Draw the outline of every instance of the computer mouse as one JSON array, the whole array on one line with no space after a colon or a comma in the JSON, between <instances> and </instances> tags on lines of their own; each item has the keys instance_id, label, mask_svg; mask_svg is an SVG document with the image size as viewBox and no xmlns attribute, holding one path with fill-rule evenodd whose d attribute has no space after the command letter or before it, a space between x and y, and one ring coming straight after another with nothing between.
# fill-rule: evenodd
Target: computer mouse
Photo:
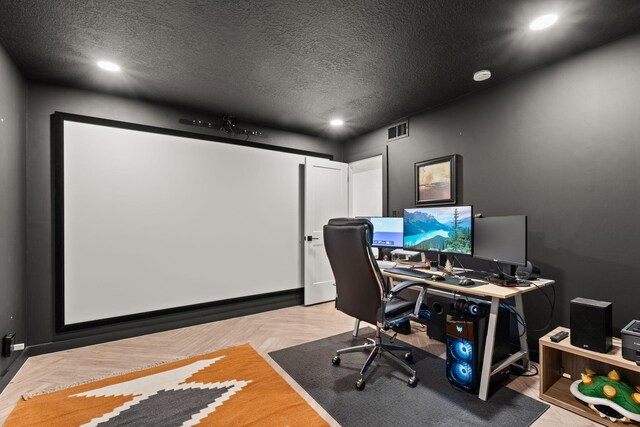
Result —
<instances>
[{"instance_id":1,"label":"computer mouse","mask_svg":"<svg viewBox=\"0 0 640 427\"><path fill-rule=\"evenodd\" d=\"M475 284L475 283L473 280L466 278L462 279L461 279L458 284L461 286L469 286Z\"/></svg>"},{"instance_id":2,"label":"computer mouse","mask_svg":"<svg viewBox=\"0 0 640 427\"><path fill-rule=\"evenodd\" d=\"M445 277L440 275L432 275L430 280L439 281L445 280Z\"/></svg>"}]
</instances>

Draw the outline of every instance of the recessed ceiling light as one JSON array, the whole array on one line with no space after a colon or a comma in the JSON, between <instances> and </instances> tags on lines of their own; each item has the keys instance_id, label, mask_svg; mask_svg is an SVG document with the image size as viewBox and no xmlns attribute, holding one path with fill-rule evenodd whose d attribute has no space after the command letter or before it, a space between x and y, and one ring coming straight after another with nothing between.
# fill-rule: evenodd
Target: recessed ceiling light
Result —
<instances>
[{"instance_id":1,"label":"recessed ceiling light","mask_svg":"<svg viewBox=\"0 0 640 427\"><path fill-rule=\"evenodd\" d=\"M558 20L558 16L555 14L548 14L539 17L532 21L529 26L530 29L535 31L545 29L552 25Z\"/></svg>"},{"instance_id":2,"label":"recessed ceiling light","mask_svg":"<svg viewBox=\"0 0 640 427\"><path fill-rule=\"evenodd\" d=\"M342 126L344 123L345 122L341 119L339 119L335 118L337 119L333 119L330 121L330 125L334 127Z\"/></svg>"},{"instance_id":3,"label":"recessed ceiling light","mask_svg":"<svg viewBox=\"0 0 640 427\"><path fill-rule=\"evenodd\" d=\"M483 69L476 72L475 72L473 77L475 81L483 81L489 79L491 76L491 71L487 69Z\"/></svg>"},{"instance_id":4,"label":"recessed ceiling light","mask_svg":"<svg viewBox=\"0 0 640 427\"><path fill-rule=\"evenodd\" d=\"M99 61L98 60L97 65L101 68L108 71L115 72L120 71L120 66L114 63L107 61Z\"/></svg>"}]
</instances>

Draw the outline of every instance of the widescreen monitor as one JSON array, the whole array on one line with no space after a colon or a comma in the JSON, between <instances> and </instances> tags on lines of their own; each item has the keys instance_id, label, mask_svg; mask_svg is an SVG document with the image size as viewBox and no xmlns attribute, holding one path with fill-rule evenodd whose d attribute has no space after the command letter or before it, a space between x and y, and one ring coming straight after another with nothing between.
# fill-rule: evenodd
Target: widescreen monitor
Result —
<instances>
[{"instance_id":1,"label":"widescreen monitor","mask_svg":"<svg viewBox=\"0 0 640 427\"><path fill-rule=\"evenodd\" d=\"M372 246L376 247L403 248L403 218L399 217L366 217L374 226L374 232L372 240Z\"/></svg>"},{"instance_id":2,"label":"widescreen monitor","mask_svg":"<svg viewBox=\"0 0 640 427\"><path fill-rule=\"evenodd\" d=\"M527 257L527 217L523 215L515 216L503 216L480 218L476 218L474 224L474 257L497 262L514 265L526 265Z\"/></svg>"},{"instance_id":3,"label":"widescreen monitor","mask_svg":"<svg viewBox=\"0 0 640 427\"><path fill-rule=\"evenodd\" d=\"M438 252L471 255L473 235L472 206L449 206L445 207L434 207L411 209L405 209L403 221L404 241L403 247L408 250L421 251L433 251Z\"/></svg>"}]
</instances>

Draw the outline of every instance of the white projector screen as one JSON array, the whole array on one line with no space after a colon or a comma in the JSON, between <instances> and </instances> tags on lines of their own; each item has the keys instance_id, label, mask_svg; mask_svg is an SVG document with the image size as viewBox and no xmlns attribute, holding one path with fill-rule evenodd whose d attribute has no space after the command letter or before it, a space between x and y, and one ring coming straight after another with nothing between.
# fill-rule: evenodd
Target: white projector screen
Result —
<instances>
[{"instance_id":1,"label":"white projector screen","mask_svg":"<svg viewBox=\"0 0 640 427\"><path fill-rule=\"evenodd\" d=\"M75 121L62 120L62 153L63 163L63 308L63 326L71 325L216 301L294 289L303 287L302 256L302 169L305 159L303 155ZM56 187L56 199L60 199L59 182Z\"/></svg>"}]
</instances>

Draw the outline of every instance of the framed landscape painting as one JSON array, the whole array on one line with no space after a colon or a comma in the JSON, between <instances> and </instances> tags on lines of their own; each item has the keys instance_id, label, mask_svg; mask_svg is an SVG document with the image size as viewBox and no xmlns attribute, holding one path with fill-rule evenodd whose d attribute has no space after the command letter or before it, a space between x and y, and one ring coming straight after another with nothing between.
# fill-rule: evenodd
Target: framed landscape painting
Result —
<instances>
[{"instance_id":1,"label":"framed landscape painting","mask_svg":"<svg viewBox=\"0 0 640 427\"><path fill-rule=\"evenodd\" d=\"M456 197L456 172L457 154L415 163L415 174L416 188L415 192L416 202L416 206L420 206L444 204L454 204L457 202Z\"/></svg>"}]
</instances>

